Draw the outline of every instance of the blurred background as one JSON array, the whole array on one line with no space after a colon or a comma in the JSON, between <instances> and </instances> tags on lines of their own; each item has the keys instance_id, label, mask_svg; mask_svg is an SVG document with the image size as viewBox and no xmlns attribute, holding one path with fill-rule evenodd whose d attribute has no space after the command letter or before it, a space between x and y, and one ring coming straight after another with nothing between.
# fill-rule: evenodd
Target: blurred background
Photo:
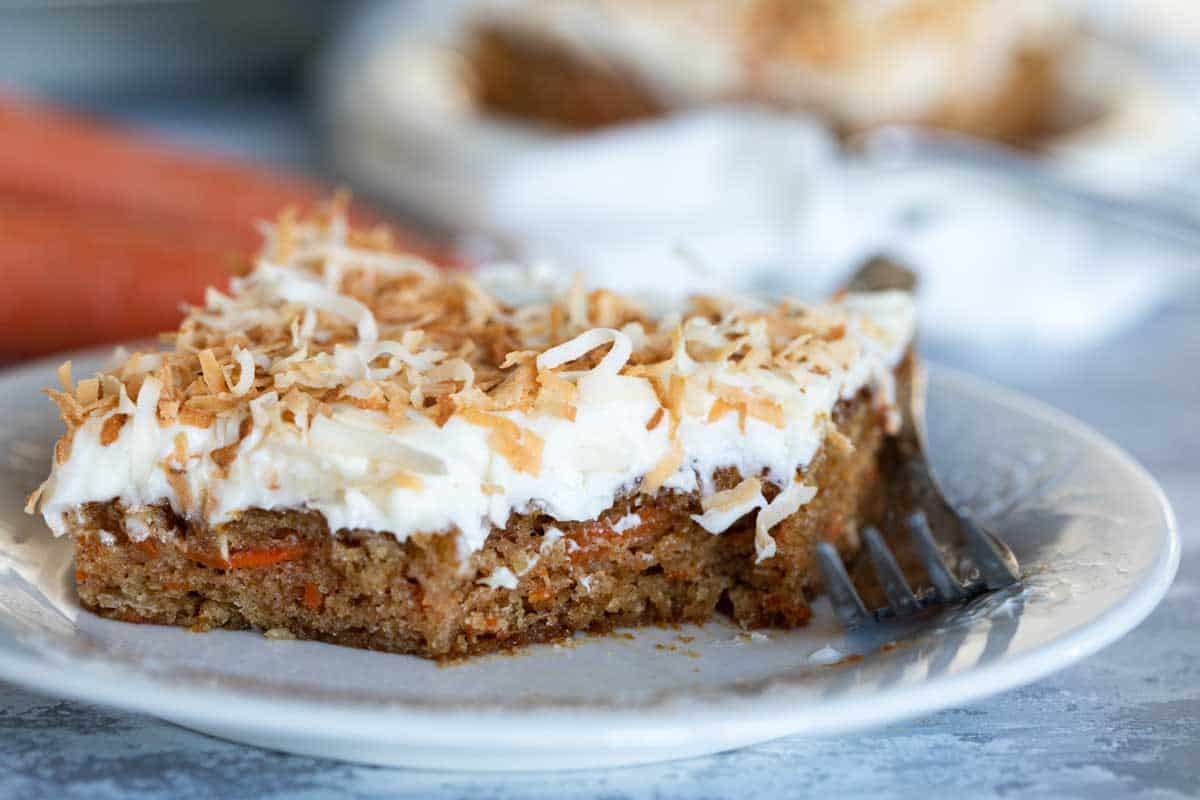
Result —
<instances>
[{"instance_id":1,"label":"blurred background","mask_svg":"<svg viewBox=\"0 0 1200 800\"><path fill-rule=\"evenodd\" d=\"M0 0L0 367L9 369L65 351L145 337L177 324L181 300L195 302L254 254L254 223L293 202L315 203L340 185L354 190L358 216L398 224L402 242L450 265L517 259L546 263L668 304L683 291L719 289L770 295L820 296L872 254L889 253L919 272L923 355L1032 394L1099 428L1152 471L1176 508L1184 545L1180 573L1164 604L1130 637L1056 683L1011 696L997 717L972 716L962 742L1000 775L1013 764L996 753L1028 753L1029 706L1055 700L1068 711L1053 732L1097 760L1068 763L1064 781L1194 789L1194 776L1153 782L1162 761L1194 764L1195 745L1176 709L1198 708L1193 648L1148 664L1162 641L1195 642L1200 591L1200 226L1200 2L1193 0L299 0ZM28 704L17 695L14 732L70 724L66 707ZM67 761L43 758L44 738L32 745L38 774L57 775ZM901 760L920 754L890 730L885 741ZM88 755L81 780L107 780ZM205 760L205 778L234 786ZM1115 686L1112 710L1095 698Z\"/></svg>"},{"instance_id":2,"label":"blurred background","mask_svg":"<svg viewBox=\"0 0 1200 800\"><path fill-rule=\"evenodd\" d=\"M806 296L824 294L871 254L890 253L920 273L924 348L934 358L1026 388L1110 428L1125 424L1134 394L1145 407L1174 392L1196 355L1200 227L1200 6L1187 0L614 0L257 0L0 0L0 273L0 363L146 335L175 324L180 300L193 300L254 252L253 219L273 216L287 202L314 202L338 185L353 189L363 217L398 223L412 245L445 262L543 261L666 304L684 292L713 289ZM1082 409L1079 394L1100 392L1109 381L1110 399ZM1192 438L1200 437L1199 411L1182 409Z\"/></svg>"}]
</instances>

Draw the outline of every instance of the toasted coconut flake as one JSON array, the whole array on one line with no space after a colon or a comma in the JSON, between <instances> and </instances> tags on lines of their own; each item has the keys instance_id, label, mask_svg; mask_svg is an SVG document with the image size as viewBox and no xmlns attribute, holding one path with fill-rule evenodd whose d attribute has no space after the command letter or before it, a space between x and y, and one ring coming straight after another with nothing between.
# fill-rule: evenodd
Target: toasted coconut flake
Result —
<instances>
[{"instance_id":1,"label":"toasted coconut flake","mask_svg":"<svg viewBox=\"0 0 1200 800\"><path fill-rule=\"evenodd\" d=\"M47 486L49 479L41 484L27 497L24 509L24 513L31 515L36 513L38 506Z\"/></svg>"},{"instance_id":2,"label":"toasted coconut flake","mask_svg":"<svg viewBox=\"0 0 1200 800\"><path fill-rule=\"evenodd\" d=\"M740 407L729 403L721 398L717 398L710 409L707 420L710 424L718 421L729 412L738 412Z\"/></svg>"},{"instance_id":3,"label":"toasted coconut flake","mask_svg":"<svg viewBox=\"0 0 1200 800\"><path fill-rule=\"evenodd\" d=\"M503 381L499 386L489 393L489 398L494 407L501 410L518 410L527 411L532 408L537 392L536 370L532 364L524 363L516 367Z\"/></svg>"},{"instance_id":4,"label":"toasted coconut flake","mask_svg":"<svg viewBox=\"0 0 1200 800\"><path fill-rule=\"evenodd\" d=\"M692 519L710 533L721 533L747 514L767 505L762 493L762 485L758 478L751 477L743 480L734 488L719 492L702 499L701 506L704 513L700 515L692 515Z\"/></svg>"},{"instance_id":5,"label":"toasted coconut flake","mask_svg":"<svg viewBox=\"0 0 1200 800\"><path fill-rule=\"evenodd\" d=\"M179 506L186 512L193 513L196 509L190 486L182 469L178 470L169 469L166 474L166 478L174 493Z\"/></svg>"},{"instance_id":6,"label":"toasted coconut flake","mask_svg":"<svg viewBox=\"0 0 1200 800\"><path fill-rule=\"evenodd\" d=\"M216 394L226 391L225 381L218 361L211 348L200 351L198 355L204 381L209 392Z\"/></svg>"},{"instance_id":7,"label":"toasted coconut flake","mask_svg":"<svg viewBox=\"0 0 1200 800\"><path fill-rule=\"evenodd\" d=\"M82 423L84 415L81 406L75 399L74 395L50 389L43 390L58 407L60 417L68 429L73 429Z\"/></svg>"},{"instance_id":8,"label":"toasted coconut flake","mask_svg":"<svg viewBox=\"0 0 1200 800\"><path fill-rule=\"evenodd\" d=\"M158 415L161 422L165 424L169 424L177 420L181 404L177 401L160 400L158 408Z\"/></svg>"},{"instance_id":9,"label":"toasted coconut flake","mask_svg":"<svg viewBox=\"0 0 1200 800\"><path fill-rule=\"evenodd\" d=\"M74 429L70 429L56 443L54 449L54 459L56 464L60 465L65 464L69 457L72 448Z\"/></svg>"},{"instance_id":10,"label":"toasted coconut flake","mask_svg":"<svg viewBox=\"0 0 1200 800\"><path fill-rule=\"evenodd\" d=\"M198 411L204 413L218 414L225 411L229 411L242 405L237 398L227 394L220 395L207 395L194 397L186 401L186 406L189 410Z\"/></svg>"},{"instance_id":11,"label":"toasted coconut flake","mask_svg":"<svg viewBox=\"0 0 1200 800\"><path fill-rule=\"evenodd\" d=\"M56 373L61 386L64 392L70 393L74 392L72 377L72 362L69 360L59 366Z\"/></svg>"},{"instance_id":12,"label":"toasted coconut flake","mask_svg":"<svg viewBox=\"0 0 1200 800\"><path fill-rule=\"evenodd\" d=\"M374 316L368 308L356 299L337 293L314 281L300 279L296 274L280 267L264 263L257 269L270 283L271 290L282 300L337 315L353 323L356 327L358 339L363 342L375 342L378 338L378 326Z\"/></svg>"},{"instance_id":13,"label":"toasted coconut flake","mask_svg":"<svg viewBox=\"0 0 1200 800\"><path fill-rule=\"evenodd\" d=\"M255 363L251 352L236 345L233 350L234 360L239 369L239 374L236 382L230 381L230 373L225 373L224 377L233 395L239 397L246 395L253 388L255 377Z\"/></svg>"},{"instance_id":14,"label":"toasted coconut flake","mask_svg":"<svg viewBox=\"0 0 1200 800\"><path fill-rule=\"evenodd\" d=\"M547 394L560 401L566 403L574 402L578 397L579 390L576 384L556 373L546 370L537 373L537 382L542 388L543 394Z\"/></svg>"},{"instance_id":15,"label":"toasted coconut flake","mask_svg":"<svg viewBox=\"0 0 1200 800\"><path fill-rule=\"evenodd\" d=\"M511 367L535 361L539 354L538 351L529 350L508 351L499 367L502 371Z\"/></svg>"},{"instance_id":16,"label":"toasted coconut flake","mask_svg":"<svg viewBox=\"0 0 1200 800\"><path fill-rule=\"evenodd\" d=\"M452 397L448 396L443 396L438 398L433 410L432 419L439 428L444 426L454 414L456 410L456 406Z\"/></svg>"},{"instance_id":17,"label":"toasted coconut flake","mask_svg":"<svg viewBox=\"0 0 1200 800\"><path fill-rule=\"evenodd\" d=\"M770 532L775 526L798 511L815 497L817 489L797 481L787 487L768 504L760 510L756 521L755 536L756 564L773 557L777 549L776 543Z\"/></svg>"},{"instance_id":18,"label":"toasted coconut flake","mask_svg":"<svg viewBox=\"0 0 1200 800\"><path fill-rule=\"evenodd\" d=\"M173 446L172 453L169 460L169 465L172 470L179 471L183 470L186 466L188 458L188 442L187 435L181 431L176 433L173 439Z\"/></svg>"},{"instance_id":19,"label":"toasted coconut flake","mask_svg":"<svg viewBox=\"0 0 1200 800\"><path fill-rule=\"evenodd\" d=\"M548 350L538 356L536 363L539 370L551 370L582 357L601 346L611 343L612 347L591 372L599 374L617 374L628 362L632 352L632 343L628 336L618 330L607 328L592 328L564 343Z\"/></svg>"},{"instance_id":20,"label":"toasted coconut flake","mask_svg":"<svg viewBox=\"0 0 1200 800\"><path fill-rule=\"evenodd\" d=\"M754 476L743 480L736 486L728 490L718 492L701 499L702 510L706 512L712 510L725 510L743 504L762 495L762 482Z\"/></svg>"},{"instance_id":21,"label":"toasted coconut flake","mask_svg":"<svg viewBox=\"0 0 1200 800\"><path fill-rule=\"evenodd\" d=\"M423 480L417 475L405 471L401 471L396 473L391 477L390 482L395 487L412 491L419 491L423 488L424 484Z\"/></svg>"},{"instance_id":22,"label":"toasted coconut flake","mask_svg":"<svg viewBox=\"0 0 1200 800\"><path fill-rule=\"evenodd\" d=\"M119 437L121 430L130 419L128 415L119 413L115 413L106 419L101 429L99 439L101 446L107 446L116 441Z\"/></svg>"},{"instance_id":23,"label":"toasted coconut flake","mask_svg":"<svg viewBox=\"0 0 1200 800\"><path fill-rule=\"evenodd\" d=\"M577 409L575 405L568 403L563 403L552 399L542 400L539 396L539 401L535 404L535 408L544 413L561 418L570 422L574 422L577 416Z\"/></svg>"},{"instance_id":24,"label":"toasted coconut flake","mask_svg":"<svg viewBox=\"0 0 1200 800\"><path fill-rule=\"evenodd\" d=\"M785 412L781 405L770 398L753 396L746 408L749 416L760 420L782 430L786 424Z\"/></svg>"},{"instance_id":25,"label":"toasted coconut flake","mask_svg":"<svg viewBox=\"0 0 1200 800\"><path fill-rule=\"evenodd\" d=\"M228 469L229 465L236 459L242 440L239 440L223 447L212 450L210 454L210 459L222 469Z\"/></svg>"},{"instance_id":26,"label":"toasted coconut flake","mask_svg":"<svg viewBox=\"0 0 1200 800\"><path fill-rule=\"evenodd\" d=\"M676 441L672 441L671 448L642 480L640 487L640 491L645 494L654 494L661 488L663 484L677 472L682 465L684 457L683 447Z\"/></svg>"},{"instance_id":27,"label":"toasted coconut flake","mask_svg":"<svg viewBox=\"0 0 1200 800\"><path fill-rule=\"evenodd\" d=\"M281 399L281 404L292 416L291 422L300 430L307 430L310 417L312 401L309 395L297 390L291 390Z\"/></svg>"},{"instance_id":28,"label":"toasted coconut flake","mask_svg":"<svg viewBox=\"0 0 1200 800\"><path fill-rule=\"evenodd\" d=\"M715 421L729 409L736 409L739 415L739 428L744 431L746 418L752 417L782 429L786 423L784 409L773 399L749 392L743 389L716 381L710 381L710 390L716 395L721 406L718 412L716 404L710 412L710 421Z\"/></svg>"},{"instance_id":29,"label":"toasted coconut flake","mask_svg":"<svg viewBox=\"0 0 1200 800\"><path fill-rule=\"evenodd\" d=\"M192 408L185 407L179 410L178 417L178 422L181 424L202 429L209 428L214 422L216 418L214 414Z\"/></svg>"},{"instance_id":30,"label":"toasted coconut flake","mask_svg":"<svg viewBox=\"0 0 1200 800\"><path fill-rule=\"evenodd\" d=\"M682 417L684 412L683 403L686 386L686 378L682 375L671 375L668 383L664 405L671 414L673 422L677 424Z\"/></svg>"},{"instance_id":31,"label":"toasted coconut flake","mask_svg":"<svg viewBox=\"0 0 1200 800\"><path fill-rule=\"evenodd\" d=\"M845 335L846 331L846 327L844 323L839 323L829 327L822 333L822 337L825 341L832 342L842 339Z\"/></svg>"},{"instance_id":32,"label":"toasted coconut flake","mask_svg":"<svg viewBox=\"0 0 1200 800\"><path fill-rule=\"evenodd\" d=\"M647 431L652 431L658 427L665 415L665 409L659 406L647 421L645 426Z\"/></svg>"},{"instance_id":33,"label":"toasted coconut flake","mask_svg":"<svg viewBox=\"0 0 1200 800\"><path fill-rule=\"evenodd\" d=\"M88 378L80 381L77 386L75 394L77 402L85 408L100 400L100 383L98 379L94 378Z\"/></svg>"},{"instance_id":34,"label":"toasted coconut flake","mask_svg":"<svg viewBox=\"0 0 1200 800\"><path fill-rule=\"evenodd\" d=\"M578 388L574 383L551 371L538 372L537 381L542 390L536 396L535 409L573 422L577 412L574 402L578 396Z\"/></svg>"},{"instance_id":35,"label":"toasted coconut flake","mask_svg":"<svg viewBox=\"0 0 1200 800\"><path fill-rule=\"evenodd\" d=\"M512 468L519 472L536 475L540 472L544 441L534 432L522 428L508 418L467 407L460 412L467 422L487 428L491 431L488 438L489 447L508 462Z\"/></svg>"}]
</instances>

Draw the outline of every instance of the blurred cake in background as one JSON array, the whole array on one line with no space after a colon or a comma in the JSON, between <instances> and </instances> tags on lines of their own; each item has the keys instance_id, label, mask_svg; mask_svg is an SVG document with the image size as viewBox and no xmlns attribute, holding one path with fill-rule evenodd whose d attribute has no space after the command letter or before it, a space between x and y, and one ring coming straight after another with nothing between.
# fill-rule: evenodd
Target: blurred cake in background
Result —
<instances>
[{"instance_id":1,"label":"blurred cake in background","mask_svg":"<svg viewBox=\"0 0 1200 800\"><path fill-rule=\"evenodd\" d=\"M888 123L925 124L1011 142L1026 143L1050 132L1044 129L1056 98L1055 61L1071 41L1074 33L1054 3L1035 0L558 0L511 0L482 4L472 16L467 47L478 102L489 111L569 129L590 129L714 103L742 101L817 114L840 132L849 133Z\"/></svg>"}]
</instances>

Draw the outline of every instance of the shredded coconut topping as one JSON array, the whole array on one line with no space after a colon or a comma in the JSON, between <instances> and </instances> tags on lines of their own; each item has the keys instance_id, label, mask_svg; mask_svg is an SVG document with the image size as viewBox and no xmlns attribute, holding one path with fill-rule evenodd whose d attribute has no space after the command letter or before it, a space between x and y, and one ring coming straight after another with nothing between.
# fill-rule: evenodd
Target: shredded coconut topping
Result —
<instances>
[{"instance_id":1,"label":"shredded coconut topping","mask_svg":"<svg viewBox=\"0 0 1200 800\"><path fill-rule=\"evenodd\" d=\"M536 363L539 370L551 370L578 359L590 352L606 344L612 343L612 348L591 371L598 373L616 374L625 366L632 354L632 343L629 337L620 331L604 328L593 328L582 333L569 341L545 351L537 357Z\"/></svg>"}]
</instances>

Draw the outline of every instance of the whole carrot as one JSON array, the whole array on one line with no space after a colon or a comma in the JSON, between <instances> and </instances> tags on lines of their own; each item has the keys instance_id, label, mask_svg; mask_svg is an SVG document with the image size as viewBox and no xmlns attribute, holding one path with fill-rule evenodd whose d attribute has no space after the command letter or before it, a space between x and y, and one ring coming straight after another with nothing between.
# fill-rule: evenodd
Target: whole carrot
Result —
<instances>
[{"instance_id":1,"label":"whole carrot","mask_svg":"<svg viewBox=\"0 0 1200 800\"><path fill-rule=\"evenodd\" d=\"M198 302L206 285L224 285L231 265L253 253L259 243L253 222L272 218L287 205L311 205L332 194L327 186L231 160L200 156L72 114L0 96L0 331L0 362L71 348L150 335L176 326L181 302ZM399 244L440 260L446 260L416 239L401 236ZM356 212L357 221L378 219L378 215Z\"/></svg>"}]
</instances>

